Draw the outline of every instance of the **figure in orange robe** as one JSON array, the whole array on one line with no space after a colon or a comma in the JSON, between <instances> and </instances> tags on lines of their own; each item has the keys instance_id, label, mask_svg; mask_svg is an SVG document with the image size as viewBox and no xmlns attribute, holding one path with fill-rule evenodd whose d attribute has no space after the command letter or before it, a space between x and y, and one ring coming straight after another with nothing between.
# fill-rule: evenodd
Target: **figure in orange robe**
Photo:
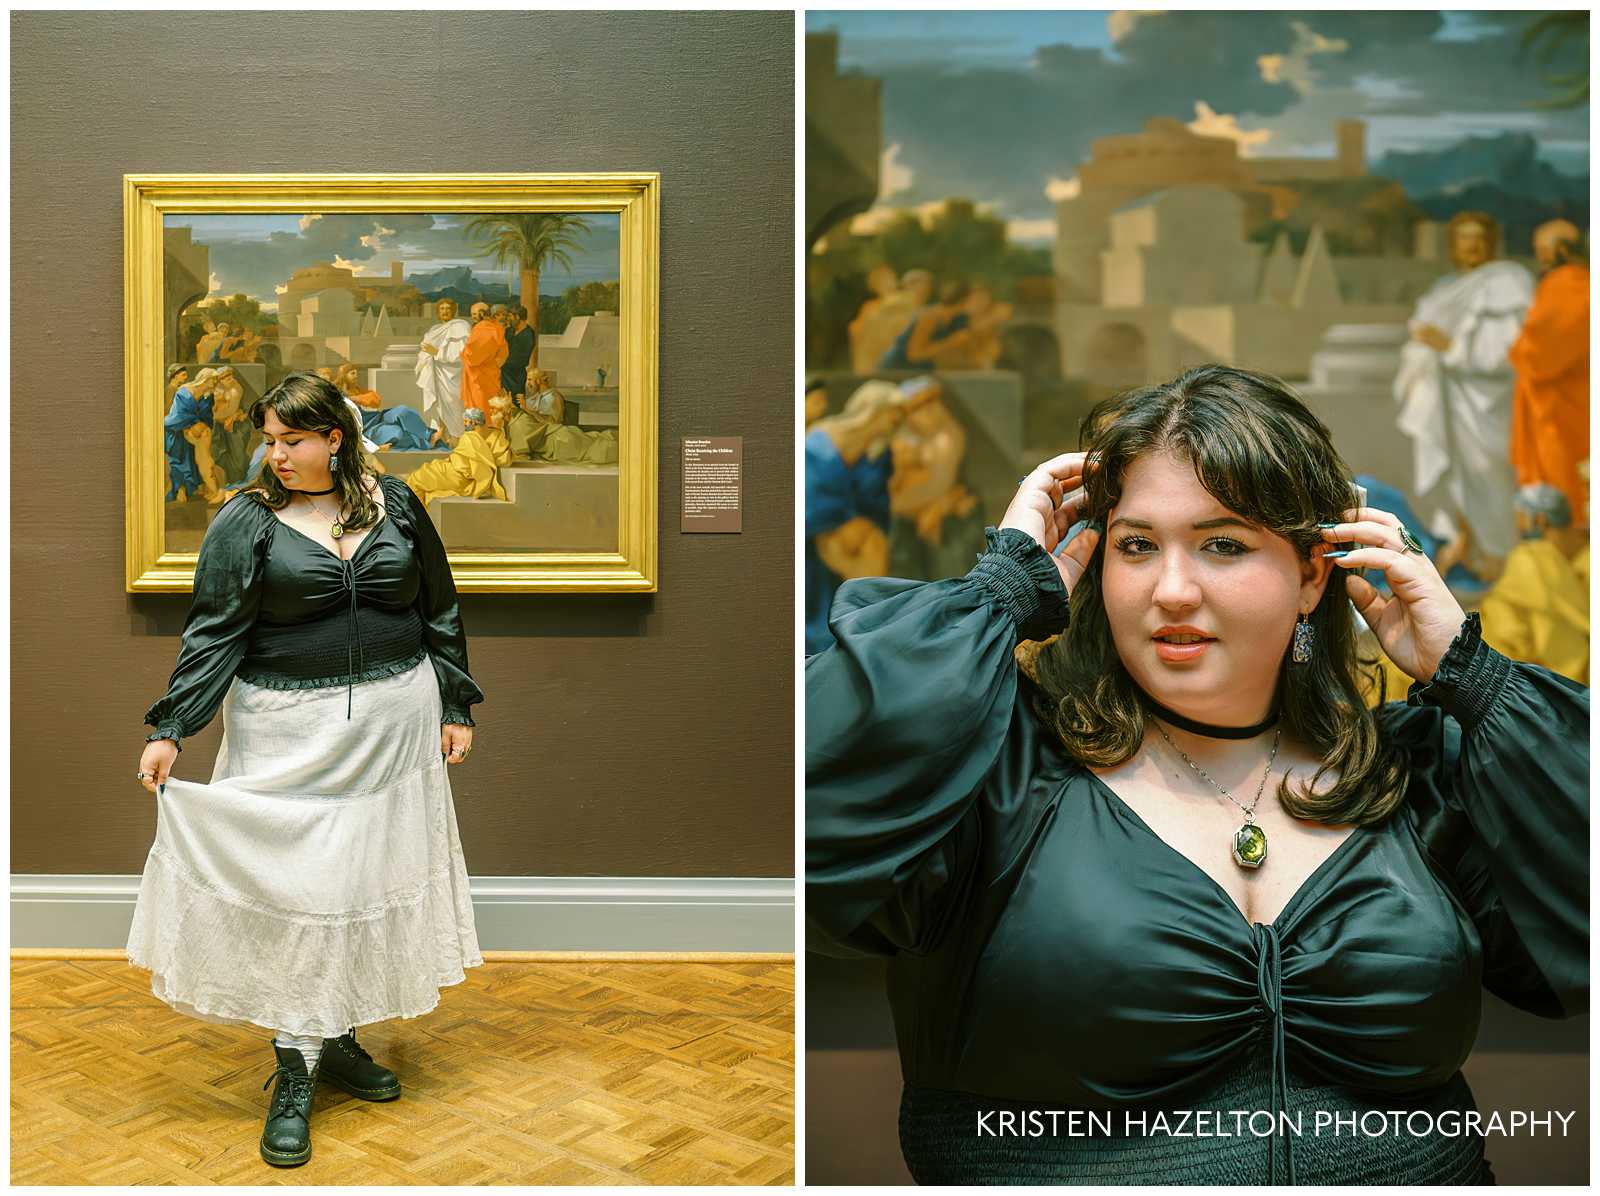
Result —
<instances>
[{"instance_id":1,"label":"figure in orange robe","mask_svg":"<svg viewBox=\"0 0 1600 1196\"><path fill-rule=\"evenodd\" d=\"M508 356L508 348L502 325L490 316L488 304L480 303L471 308L472 330L460 353L463 366L461 395L464 408L476 408L488 414L488 401L500 392L500 368Z\"/></svg>"},{"instance_id":2,"label":"figure in orange robe","mask_svg":"<svg viewBox=\"0 0 1600 1196\"><path fill-rule=\"evenodd\" d=\"M1579 231L1568 221L1558 220L1541 225L1535 234L1535 253L1546 272L1539 284L1521 334L1509 354L1517 376L1513 407L1510 458L1521 486L1542 481L1562 491L1575 515L1587 511L1587 487L1578 469L1589 453L1589 271L1574 249L1579 242Z\"/></svg>"}]
</instances>

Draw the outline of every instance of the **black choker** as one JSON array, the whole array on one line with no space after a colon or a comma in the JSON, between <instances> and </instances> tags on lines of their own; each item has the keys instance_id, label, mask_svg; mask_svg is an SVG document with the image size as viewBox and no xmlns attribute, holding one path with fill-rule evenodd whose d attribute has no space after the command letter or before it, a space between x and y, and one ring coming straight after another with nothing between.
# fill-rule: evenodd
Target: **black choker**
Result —
<instances>
[{"instance_id":1,"label":"black choker","mask_svg":"<svg viewBox=\"0 0 1600 1196\"><path fill-rule=\"evenodd\" d=\"M336 485L325 490L315 491L303 490L297 491L297 493L315 496L327 495L335 492L338 488Z\"/></svg>"},{"instance_id":2,"label":"black choker","mask_svg":"<svg viewBox=\"0 0 1600 1196\"><path fill-rule=\"evenodd\" d=\"M1254 737L1273 727L1280 720L1281 706L1276 698L1266 718L1257 724L1241 727L1231 727L1208 724L1182 716L1159 703L1134 682L1134 687L1140 698L1152 714L1180 729L1202 736L1223 739L1246 739Z\"/></svg>"}]
</instances>

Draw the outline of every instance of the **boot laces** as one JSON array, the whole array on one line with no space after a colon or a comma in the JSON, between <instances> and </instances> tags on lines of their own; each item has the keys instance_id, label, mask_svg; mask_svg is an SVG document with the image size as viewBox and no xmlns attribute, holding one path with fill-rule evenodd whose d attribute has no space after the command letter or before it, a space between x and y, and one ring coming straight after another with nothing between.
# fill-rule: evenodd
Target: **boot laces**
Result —
<instances>
[{"instance_id":1,"label":"boot laces","mask_svg":"<svg viewBox=\"0 0 1600 1196\"><path fill-rule=\"evenodd\" d=\"M373 1058L357 1040L353 1031L344 1036L344 1040L357 1056L368 1062L374 1062Z\"/></svg>"},{"instance_id":2,"label":"boot laces","mask_svg":"<svg viewBox=\"0 0 1600 1196\"><path fill-rule=\"evenodd\" d=\"M312 1099L316 1082L313 1076L293 1071L279 1062L263 1085L263 1091L278 1077L283 1077L284 1081L274 1094L274 1104L269 1116L278 1116L292 1113L303 1116L300 1105L308 1105Z\"/></svg>"}]
</instances>

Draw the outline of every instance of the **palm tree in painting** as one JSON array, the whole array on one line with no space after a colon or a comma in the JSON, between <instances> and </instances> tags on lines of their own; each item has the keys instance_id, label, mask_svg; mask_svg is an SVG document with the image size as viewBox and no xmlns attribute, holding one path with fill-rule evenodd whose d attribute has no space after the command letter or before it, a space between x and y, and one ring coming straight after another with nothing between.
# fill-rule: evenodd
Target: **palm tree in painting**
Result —
<instances>
[{"instance_id":1,"label":"palm tree in painting","mask_svg":"<svg viewBox=\"0 0 1600 1196\"><path fill-rule=\"evenodd\" d=\"M539 329L539 284L541 272L552 263L571 269L570 251L578 249L590 227L586 217L562 213L526 212L474 217L465 226L465 235L478 241L484 253L502 267L516 265L520 272L520 303L527 311L535 336L531 365L536 364Z\"/></svg>"},{"instance_id":2,"label":"palm tree in painting","mask_svg":"<svg viewBox=\"0 0 1600 1196\"><path fill-rule=\"evenodd\" d=\"M1529 23L1521 35L1518 53L1519 58L1534 51L1543 81L1559 90L1555 96L1531 103L1530 108L1563 109L1578 107L1588 103L1590 82L1588 69L1589 15L1586 10L1547 13ZM1549 69L1551 64L1564 58L1572 68L1563 74Z\"/></svg>"}]
</instances>

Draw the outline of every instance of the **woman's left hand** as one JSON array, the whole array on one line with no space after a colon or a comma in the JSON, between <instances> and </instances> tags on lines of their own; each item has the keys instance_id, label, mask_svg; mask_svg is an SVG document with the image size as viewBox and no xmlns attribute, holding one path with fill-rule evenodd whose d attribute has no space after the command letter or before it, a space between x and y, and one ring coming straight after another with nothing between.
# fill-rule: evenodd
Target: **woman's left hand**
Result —
<instances>
[{"instance_id":1,"label":"woman's left hand","mask_svg":"<svg viewBox=\"0 0 1600 1196\"><path fill-rule=\"evenodd\" d=\"M1339 567L1355 570L1374 568L1383 570L1392 594L1385 598L1373 585L1354 573L1346 578L1347 593L1386 654L1398 668L1418 682L1431 682L1447 649L1461 629L1466 615L1428 556L1416 548L1408 550L1401 536L1403 525L1394 514L1380 509L1365 507L1341 512L1345 521L1324 529L1325 552ZM1333 542L1354 541L1357 546L1340 557L1331 552Z\"/></svg>"},{"instance_id":2,"label":"woman's left hand","mask_svg":"<svg viewBox=\"0 0 1600 1196\"><path fill-rule=\"evenodd\" d=\"M463 725L446 723L441 725L441 750L448 764L458 764L465 760L471 750L473 737L473 728Z\"/></svg>"}]
</instances>

